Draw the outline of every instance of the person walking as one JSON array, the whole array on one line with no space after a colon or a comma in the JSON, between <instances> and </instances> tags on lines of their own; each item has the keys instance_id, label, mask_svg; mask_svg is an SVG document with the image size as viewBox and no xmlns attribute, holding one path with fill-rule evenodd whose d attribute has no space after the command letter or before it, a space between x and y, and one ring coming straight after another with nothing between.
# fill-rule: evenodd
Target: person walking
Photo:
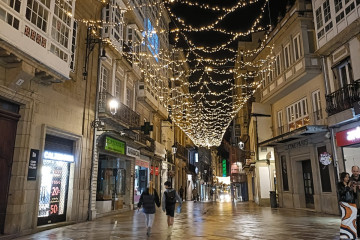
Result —
<instances>
[{"instance_id":1,"label":"person walking","mask_svg":"<svg viewBox=\"0 0 360 240\"><path fill-rule=\"evenodd\" d=\"M350 175L346 172L342 172L340 175L340 181L338 184L339 203L342 214L341 224L340 229L340 239L356 239L357 237L356 219L357 215L357 208L355 203L356 197L356 185L353 184L353 182L350 182Z\"/></svg>"},{"instance_id":2,"label":"person walking","mask_svg":"<svg viewBox=\"0 0 360 240\"><path fill-rule=\"evenodd\" d=\"M170 236L172 232L172 228L174 223L174 217L176 201L180 202L179 203L179 207L181 208L182 204L181 198L179 196L176 192L174 188L173 190L171 182L167 181L164 184L164 185L166 189L163 194L162 203L162 210L166 213L167 217L168 231L168 236Z\"/></svg>"},{"instance_id":3,"label":"person walking","mask_svg":"<svg viewBox=\"0 0 360 240\"><path fill-rule=\"evenodd\" d=\"M179 190L179 194L182 201L183 201L183 197L184 191L183 187L181 186Z\"/></svg>"},{"instance_id":4,"label":"person walking","mask_svg":"<svg viewBox=\"0 0 360 240\"><path fill-rule=\"evenodd\" d=\"M143 211L145 215L145 221L147 230L146 232L147 236L150 236L151 232L151 230L154 220L156 208L155 207L155 203L157 207L160 207L160 202L158 194L156 190L154 189L153 182L149 181L149 187L142 193L139 200L138 206L139 210L142 206L143 208L142 212Z\"/></svg>"},{"instance_id":5,"label":"person walking","mask_svg":"<svg viewBox=\"0 0 360 240\"><path fill-rule=\"evenodd\" d=\"M192 190L193 198L194 202L198 200L198 193L196 187Z\"/></svg>"}]
</instances>

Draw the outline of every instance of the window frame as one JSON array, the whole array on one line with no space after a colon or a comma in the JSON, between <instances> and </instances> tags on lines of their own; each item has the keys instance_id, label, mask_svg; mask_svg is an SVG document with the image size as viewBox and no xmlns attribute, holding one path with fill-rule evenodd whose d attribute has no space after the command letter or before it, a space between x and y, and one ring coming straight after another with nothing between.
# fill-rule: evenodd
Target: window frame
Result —
<instances>
[{"instance_id":1,"label":"window frame","mask_svg":"<svg viewBox=\"0 0 360 240\"><path fill-rule=\"evenodd\" d=\"M291 54L290 47L290 43L288 43L288 44L284 46L283 50L284 58L284 68L287 69L291 66L291 58L290 54L291 56L290 52Z\"/></svg>"},{"instance_id":2,"label":"window frame","mask_svg":"<svg viewBox=\"0 0 360 240\"><path fill-rule=\"evenodd\" d=\"M300 33L299 33L293 38L294 50L294 59L295 61L299 60L302 56L301 40Z\"/></svg>"}]
</instances>

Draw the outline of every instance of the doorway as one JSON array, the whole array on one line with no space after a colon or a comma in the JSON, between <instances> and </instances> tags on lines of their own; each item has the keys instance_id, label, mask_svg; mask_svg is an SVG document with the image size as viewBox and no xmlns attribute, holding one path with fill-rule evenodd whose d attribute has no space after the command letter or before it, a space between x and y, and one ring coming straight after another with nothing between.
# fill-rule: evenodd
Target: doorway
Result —
<instances>
[{"instance_id":1,"label":"doorway","mask_svg":"<svg viewBox=\"0 0 360 240\"><path fill-rule=\"evenodd\" d=\"M5 221L9 187L12 167L15 142L17 126L17 123L20 117L18 113L20 107L17 105L0 100L0 131L1 135L0 142L0 233L3 234L4 230Z\"/></svg>"},{"instance_id":2,"label":"doorway","mask_svg":"<svg viewBox=\"0 0 360 240\"><path fill-rule=\"evenodd\" d=\"M311 161L309 160L304 160L306 161L302 161L303 177L304 186L305 198L306 208L314 208L314 191L313 182L311 165Z\"/></svg>"}]
</instances>

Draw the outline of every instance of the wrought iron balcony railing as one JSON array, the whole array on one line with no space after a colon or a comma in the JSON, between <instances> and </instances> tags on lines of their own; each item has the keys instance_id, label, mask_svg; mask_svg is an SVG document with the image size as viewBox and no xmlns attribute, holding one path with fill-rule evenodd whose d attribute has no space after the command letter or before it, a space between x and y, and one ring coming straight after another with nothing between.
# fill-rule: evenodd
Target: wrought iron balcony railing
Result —
<instances>
[{"instance_id":1,"label":"wrought iron balcony railing","mask_svg":"<svg viewBox=\"0 0 360 240\"><path fill-rule=\"evenodd\" d=\"M327 104L326 111L329 116L343 111L353 107L353 104L358 101L360 101L360 79L353 83L349 84L342 88L334 92L327 95L326 96L326 106Z\"/></svg>"},{"instance_id":2,"label":"wrought iron balcony railing","mask_svg":"<svg viewBox=\"0 0 360 240\"><path fill-rule=\"evenodd\" d=\"M178 143L177 144L177 149L176 153L177 157L182 157L182 159L187 160L188 158L188 150L187 148L183 146Z\"/></svg>"},{"instance_id":3,"label":"wrought iron balcony railing","mask_svg":"<svg viewBox=\"0 0 360 240\"><path fill-rule=\"evenodd\" d=\"M98 104L99 109L99 113L105 113L110 116L111 116L115 119L125 124L129 127L139 127L140 125L140 115L124 104L120 102L119 101L119 106L116 113L114 114L111 113L109 105L109 101L115 98L111 95L112 94L100 92L102 93L99 93L99 100Z\"/></svg>"}]
</instances>

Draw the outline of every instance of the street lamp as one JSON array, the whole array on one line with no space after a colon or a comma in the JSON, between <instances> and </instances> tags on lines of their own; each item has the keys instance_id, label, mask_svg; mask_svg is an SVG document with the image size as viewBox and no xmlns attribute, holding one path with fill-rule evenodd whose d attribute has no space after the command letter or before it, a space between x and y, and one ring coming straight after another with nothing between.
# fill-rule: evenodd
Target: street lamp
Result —
<instances>
[{"instance_id":1,"label":"street lamp","mask_svg":"<svg viewBox=\"0 0 360 240\"><path fill-rule=\"evenodd\" d=\"M115 99L114 98L110 100L109 103L110 113L113 115L115 115L117 112L119 106L119 102Z\"/></svg>"},{"instance_id":2,"label":"street lamp","mask_svg":"<svg viewBox=\"0 0 360 240\"><path fill-rule=\"evenodd\" d=\"M177 147L175 142L174 145L172 147L172 153L175 154L176 154L177 150Z\"/></svg>"}]
</instances>

